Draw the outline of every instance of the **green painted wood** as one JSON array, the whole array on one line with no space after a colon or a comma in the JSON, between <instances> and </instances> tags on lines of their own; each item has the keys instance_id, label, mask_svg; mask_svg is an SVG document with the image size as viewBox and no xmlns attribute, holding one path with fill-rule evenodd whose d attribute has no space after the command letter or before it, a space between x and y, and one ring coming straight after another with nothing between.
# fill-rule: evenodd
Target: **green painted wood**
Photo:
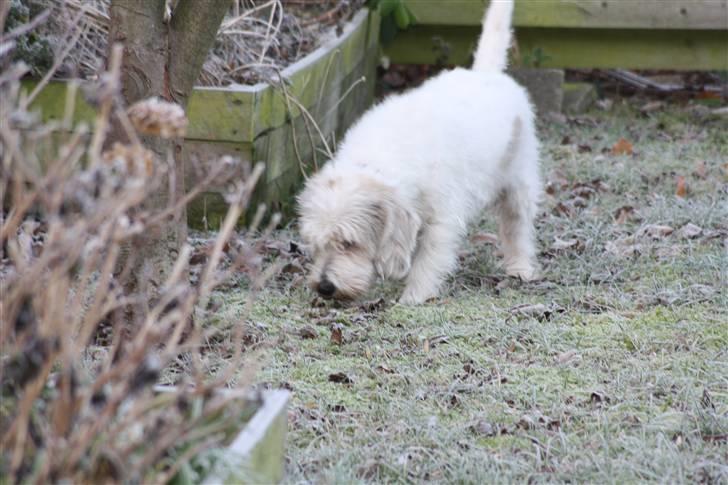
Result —
<instances>
[{"instance_id":1,"label":"green painted wood","mask_svg":"<svg viewBox=\"0 0 728 485\"><path fill-rule=\"evenodd\" d=\"M328 43L318 50L283 71L282 75L286 82L285 90L310 112L322 104L331 105L339 93L335 88L340 87L342 78L360 62L366 52L366 46L369 28L367 11L362 11L345 27L343 36ZM254 131L256 135L268 129L280 126L289 118L294 118L300 115L300 109L293 103L288 103L281 87L271 86L258 92L255 99L256 106L254 123Z\"/></svg>"},{"instance_id":2,"label":"green painted wood","mask_svg":"<svg viewBox=\"0 0 728 485\"><path fill-rule=\"evenodd\" d=\"M36 111L40 114L42 121L47 122L53 120L61 120L64 115L67 96L68 83L62 82L50 82L38 95L30 106L31 110ZM91 124L96 116L96 111L90 104L86 102L82 94L82 90L80 88L76 95L74 107L73 120L76 122L85 122ZM21 87L28 93L37 86L37 80L24 80Z\"/></svg>"},{"instance_id":3,"label":"green painted wood","mask_svg":"<svg viewBox=\"0 0 728 485\"><path fill-rule=\"evenodd\" d=\"M218 88L198 87L194 89L188 102L187 113L190 120L187 137L199 140L234 141L249 142L254 139L254 132L252 122L255 107L254 98L258 88L246 86L239 86L230 88Z\"/></svg>"},{"instance_id":4,"label":"green painted wood","mask_svg":"<svg viewBox=\"0 0 728 485\"><path fill-rule=\"evenodd\" d=\"M548 59L542 65L546 67L596 68L672 69L699 70L728 70L728 37L725 31L680 31L650 30L640 31L618 30L601 31L595 30L572 30L542 32L536 29L525 29L519 36L519 47L522 53L532 52L540 47Z\"/></svg>"},{"instance_id":5,"label":"green painted wood","mask_svg":"<svg viewBox=\"0 0 728 485\"><path fill-rule=\"evenodd\" d=\"M523 59L539 48L545 56L539 67L675 69L696 70L728 70L728 45L726 32L714 30L638 30L519 28L516 33L520 58ZM459 27L419 25L399 34L395 41L385 48L385 53L393 63L435 64L439 54L434 39L440 39L448 45L450 54L448 63L465 65L469 63L480 31L480 27Z\"/></svg>"},{"instance_id":6,"label":"green painted wood","mask_svg":"<svg viewBox=\"0 0 728 485\"><path fill-rule=\"evenodd\" d=\"M518 0L515 5L514 22L515 27L588 28L706 30L728 30L728 0ZM479 0L406 0L408 6L421 25L445 25L480 26L481 21L486 2Z\"/></svg>"}]
</instances>

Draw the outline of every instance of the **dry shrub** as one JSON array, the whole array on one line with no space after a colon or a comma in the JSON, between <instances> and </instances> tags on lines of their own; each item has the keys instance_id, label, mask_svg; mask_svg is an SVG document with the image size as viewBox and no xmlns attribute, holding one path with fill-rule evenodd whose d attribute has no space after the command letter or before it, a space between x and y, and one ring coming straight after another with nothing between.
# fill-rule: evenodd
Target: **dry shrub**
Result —
<instances>
[{"instance_id":1,"label":"dry shrub","mask_svg":"<svg viewBox=\"0 0 728 485\"><path fill-rule=\"evenodd\" d=\"M43 123L27 108L31 98L21 91L20 80L29 68L15 63L0 72L0 192L3 204L0 220L0 239L2 246L0 315L1 319L0 475L11 482L44 483L67 480L71 483L141 482L164 483L181 471L190 474L189 460L203 451L223 446L251 410L250 398L241 399L241 392L218 392L236 378L240 386L250 383L238 376L243 364L242 325L227 337L234 354L213 378L201 370L202 346L210 330L202 324L210 312L208 302L212 290L244 266L254 288L263 282L267 274L256 255L234 249L235 223L247 205L262 167L242 170L247 175L231 184L229 213L210 250L204 269L193 284L189 279L190 246L183 247L167 279L150 301L146 288L129 284L138 265L140 236L157 231L193 195L212 182L241 172L240 163L222 158L202 184L182 199L162 209L150 209L145 202L167 180L169 164L142 146L118 94L118 57L109 64L117 68L102 76L96 90L101 108L93 131L84 125L73 126L70 116L60 122ZM143 105L143 125L160 134L178 135L186 122L178 109L152 102ZM103 149L110 113L119 118L131 142ZM154 386L163 372L181 362L188 364L173 388L161 393ZM0 56L10 56L14 47L13 32L0 37ZM71 83L65 112L72 113L76 90Z\"/></svg>"},{"instance_id":2,"label":"dry shrub","mask_svg":"<svg viewBox=\"0 0 728 485\"><path fill-rule=\"evenodd\" d=\"M265 81L276 76L279 70L296 61L316 48L322 37L335 34L328 24L340 21L362 6L361 0L342 2L335 0L232 0L231 8L220 26L215 44L208 54L197 84L212 86L222 86L235 83L248 84ZM78 26L80 33L78 41L70 50L63 70L65 75L79 75L90 80L97 75L108 48L107 44L110 0L45 0L52 13L51 20L43 31L44 37L51 39L62 39L66 32ZM330 10L337 15L317 15ZM205 9L201 5L200 14L204 14ZM169 15L174 16L173 8Z\"/></svg>"}]
</instances>

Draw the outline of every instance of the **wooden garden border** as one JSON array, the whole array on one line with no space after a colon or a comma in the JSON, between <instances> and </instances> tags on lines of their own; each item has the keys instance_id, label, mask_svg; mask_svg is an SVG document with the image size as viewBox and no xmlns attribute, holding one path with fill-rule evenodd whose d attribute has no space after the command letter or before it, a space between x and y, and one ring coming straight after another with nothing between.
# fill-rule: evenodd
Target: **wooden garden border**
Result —
<instances>
[{"instance_id":1,"label":"wooden garden border","mask_svg":"<svg viewBox=\"0 0 728 485\"><path fill-rule=\"evenodd\" d=\"M303 179L302 170L311 170L315 158L320 166L325 160L319 130L331 146L373 101L376 67L379 57L379 15L366 9L357 13L338 36L333 34L313 52L281 71L280 80L274 84L260 83L252 86L236 85L222 88L196 87L191 94L187 111L190 122L182 155L188 163L192 156L203 165L224 155L231 155L250 162L266 162L266 172L257 190L256 201L268 203L272 210L291 214L292 197ZM188 224L199 229L204 219L208 228L216 228L226 213L226 205L218 189L202 195L188 207ZM40 109L44 120L63 118L66 97L66 82L51 82L39 95L32 106ZM75 107L74 120L92 122L95 117L95 110L80 98ZM200 175L190 169L193 164L185 163L185 181L189 188ZM297 103L310 114L305 115ZM286 98L284 91L295 101Z\"/></svg>"},{"instance_id":2,"label":"wooden garden border","mask_svg":"<svg viewBox=\"0 0 728 485\"><path fill-rule=\"evenodd\" d=\"M514 16L520 60L528 59L538 49L541 53L537 67L675 69L698 70L728 70L728 0L517 0ZM417 19L417 25L401 33L384 49L393 63L434 63L441 54L449 54L448 63L467 64L480 31L480 23L486 3L480 0L405 0ZM443 45L449 52L442 53Z\"/></svg>"}]
</instances>

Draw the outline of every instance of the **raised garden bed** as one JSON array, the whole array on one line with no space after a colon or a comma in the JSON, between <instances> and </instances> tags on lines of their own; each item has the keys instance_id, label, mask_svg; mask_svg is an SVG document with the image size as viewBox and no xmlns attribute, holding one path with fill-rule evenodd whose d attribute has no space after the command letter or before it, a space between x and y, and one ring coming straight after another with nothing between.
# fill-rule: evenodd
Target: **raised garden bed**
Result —
<instances>
[{"instance_id":1,"label":"raised garden bed","mask_svg":"<svg viewBox=\"0 0 728 485\"><path fill-rule=\"evenodd\" d=\"M224 483L277 483L282 480L285 469L285 439L287 427L287 408L291 393L284 390L266 391L257 399L246 392L237 396L231 393L241 392L229 390L229 396L241 401L241 415L250 415L249 419L242 421L238 432L233 432L233 437L228 446L221 453L223 463L209 462L210 469L202 471L206 477L203 483L209 485ZM172 482L176 485L186 485L194 482L193 476L197 474L192 468L195 462L194 457L186 465L181 468ZM155 391L159 393L172 392L175 388L167 386L156 386Z\"/></svg>"},{"instance_id":2,"label":"raised garden bed","mask_svg":"<svg viewBox=\"0 0 728 485\"><path fill-rule=\"evenodd\" d=\"M369 105L373 98L376 65L378 58L379 15L362 9L345 25L340 35L324 41L318 49L281 71L282 84L261 83L251 86L236 85L222 88L196 87L188 104L189 126L183 152L186 167L185 182L191 187L199 175L191 169L193 157L203 164L225 154L252 162L265 161L266 171L257 193L257 200L266 203L272 210L290 214L292 210L292 197L303 178L303 173L326 161L323 138L333 147L345 130ZM213 191L200 195L188 208L188 224L194 228L217 228L225 212L226 206L221 193ZM53 82L38 96L33 106L39 108L44 119L60 119L63 115L66 85L62 82ZM94 110L83 102L78 102L74 116L76 121L93 119Z\"/></svg>"}]
</instances>

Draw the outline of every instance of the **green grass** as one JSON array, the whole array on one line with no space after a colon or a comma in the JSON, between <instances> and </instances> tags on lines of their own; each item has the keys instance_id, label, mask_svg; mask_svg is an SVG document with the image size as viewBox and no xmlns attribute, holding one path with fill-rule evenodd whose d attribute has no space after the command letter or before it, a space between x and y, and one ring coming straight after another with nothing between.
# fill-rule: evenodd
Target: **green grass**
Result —
<instances>
[{"instance_id":1,"label":"green grass","mask_svg":"<svg viewBox=\"0 0 728 485\"><path fill-rule=\"evenodd\" d=\"M258 379L265 385L293 390L289 416L287 481L320 483L433 481L473 483L522 481L637 482L728 482L728 177L728 136L724 120L703 117L687 107L672 107L646 117L625 103L610 111L542 126L544 177L558 188L544 200L538 225L544 280L523 285L505 278L492 245L465 243L461 266L439 300L419 307L396 306L397 285L381 285L371 297L384 296L386 304L370 312L359 307L311 307L312 296L302 285L283 278L264 289L249 315L242 312L245 295L234 288L218 296L224 302L217 324L224 330L233 325L247 325L264 353ZM568 216L553 212L559 203L573 204L573 185L599 179L605 184ZM673 226L675 233L658 239L638 236L648 223ZM632 237L639 251L627 256L608 251L608 243ZM635 154L614 156L608 151L622 136L634 145ZM693 240L680 237L679 229L688 222L700 226L704 233ZM635 212L624 224L615 223L615 211L628 204ZM544 304L548 314L513 310L518 304ZM576 246L559 251L552 249L555 238L579 240ZM344 326L341 346L330 340L332 322ZM676 176L687 179L687 198L676 197ZM494 231L487 213L473 233ZM300 331L305 325L316 329L317 338L303 338ZM350 383L330 382L330 374L343 373ZM700 160L705 164L705 176L692 174ZM296 237L281 231L280 238Z\"/></svg>"}]
</instances>

